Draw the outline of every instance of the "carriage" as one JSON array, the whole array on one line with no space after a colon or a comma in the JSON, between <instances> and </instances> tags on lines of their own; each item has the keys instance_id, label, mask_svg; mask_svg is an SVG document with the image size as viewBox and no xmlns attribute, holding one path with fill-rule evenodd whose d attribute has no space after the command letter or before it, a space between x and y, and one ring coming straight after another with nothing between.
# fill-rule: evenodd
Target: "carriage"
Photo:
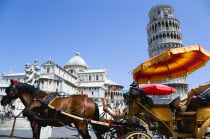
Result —
<instances>
[{"instance_id":1,"label":"carriage","mask_svg":"<svg viewBox=\"0 0 210 139\"><path fill-rule=\"evenodd\" d=\"M163 138L181 138L186 139L190 138L201 139L208 138L209 136L210 114L210 105L201 106L189 109L185 112L180 113L176 113L171 110L169 104L153 104L150 97L143 98L141 95L142 91L137 88L132 88L131 86L130 92L125 99L127 103L127 110L125 115L115 115L109 111L105 100L104 103L104 110L111 115L115 119L126 119L126 122L132 123L133 120L139 121L140 127L136 128L134 132L125 131L126 136L123 138L140 138L138 134L144 134L145 138L158 138L156 139ZM147 105L143 103L143 99L147 99L148 101ZM195 106L194 104L192 105L190 106Z\"/></svg>"},{"instance_id":2,"label":"carriage","mask_svg":"<svg viewBox=\"0 0 210 139\"><path fill-rule=\"evenodd\" d=\"M124 113L119 114L119 112L115 113L109 111L107 101L103 99L103 111L111 115L112 119L106 119L102 117L99 117L99 112L98 107L93 100L84 95L77 95L64 98L54 97L54 95L50 95L27 84L15 82L11 79L11 85L6 90L6 96L1 101L2 106L10 103L15 99L19 97L27 108L23 110L23 115L27 117L31 123L33 134L33 138L38 139L40 138L40 128L47 125L60 127L61 126L69 126L73 123L83 138L87 139L91 138L88 132L88 124L91 124L97 138L101 139L105 138L116 139L138 139L142 138L146 139L159 138L194 138L199 139L208 138L208 134L207 130L210 123L210 106L205 106L199 107L194 111L188 111L179 115L172 112L168 104L154 104L151 98L145 95L141 89L135 87L131 87L129 93L125 95L124 100L127 106L124 111Z\"/></svg>"}]
</instances>

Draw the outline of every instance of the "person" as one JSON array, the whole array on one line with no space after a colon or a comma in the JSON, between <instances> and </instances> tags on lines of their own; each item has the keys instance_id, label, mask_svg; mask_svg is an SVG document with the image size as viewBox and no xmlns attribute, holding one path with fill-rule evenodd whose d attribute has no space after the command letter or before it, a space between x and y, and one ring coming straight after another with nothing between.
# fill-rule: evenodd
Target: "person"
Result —
<instances>
[{"instance_id":1,"label":"person","mask_svg":"<svg viewBox=\"0 0 210 139\"><path fill-rule=\"evenodd\" d=\"M129 95L130 93L130 97L140 97L141 99L141 103L147 108L151 107L153 104L154 106L154 104L151 98L147 96L144 90L140 89L138 84L134 81L133 82L130 86L130 87L129 91L123 94L124 98L125 101L128 93Z\"/></svg>"},{"instance_id":2,"label":"person","mask_svg":"<svg viewBox=\"0 0 210 139\"><path fill-rule=\"evenodd\" d=\"M208 83L203 84L191 89L186 95L181 98L179 97L175 98L169 105L173 105L172 107L176 109L177 110L181 110L181 112L186 112L186 111L189 106L190 102L195 101L197 103L198 103L198 99L197 101L198 97L199 99L203 97L203 98L208 97L208 95L210 87L210 82L206 82Z\"/></svg>"}]
</instances>

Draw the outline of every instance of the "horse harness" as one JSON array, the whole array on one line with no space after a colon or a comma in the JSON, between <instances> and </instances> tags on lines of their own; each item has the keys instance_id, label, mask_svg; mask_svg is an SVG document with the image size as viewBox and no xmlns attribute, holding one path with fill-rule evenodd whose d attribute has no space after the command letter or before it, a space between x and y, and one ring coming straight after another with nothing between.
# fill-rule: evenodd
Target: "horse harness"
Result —
<instances>
[{"instance_id":1,"label":"horse harness","mask_svg":"<svg viewBox=\"0 0 210 139\"><path fill-rule=\"evenodd\" d=\"M41 102L42 104L40 108L40 113L43 113L45 109L47 109L49 104L52 102L53 102L53 101L58 95L58 93L50 93L46 95L43 100L41 100L37 99L37 101ZM56 114L57 116L57 112L56 110Z\"/></svg>"},{"instance_id":2,"label":"horse harness","mask_svg":"<svg viewBox=\"0 0 210 139\"><path fill-rule=\"evenodd\" d=\"M64 110L54 109L55 114L53 118L56 120L58 119L56 118L59 113L61 113L61 111L63 111L67 113L72 114L76 116L83 117L81 118L86 118L86 104L88 96L87 98L86 96L84 102L79 105L73 109L68 111ZM47 108L48 110L48 105L50 105L57 97L58 99L58 95L60 94L56 93L50 93L46 95L43 100L37 99L33 99L41 103L43 104L40 107L38 114L38 116L41 116L41 120L43 118L42 115ZM78 108L82 106L83 104L84 106L84 115L79 114L76 112L75 112ZM45 117L46 118L46 120L49 118Z\"/></svg>"}]
</instances>

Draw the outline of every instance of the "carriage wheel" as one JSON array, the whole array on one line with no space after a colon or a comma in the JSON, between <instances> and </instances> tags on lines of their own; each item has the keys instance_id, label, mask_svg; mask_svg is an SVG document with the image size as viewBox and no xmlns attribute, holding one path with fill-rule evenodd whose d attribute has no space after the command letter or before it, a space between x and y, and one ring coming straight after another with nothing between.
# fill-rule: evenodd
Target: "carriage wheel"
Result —
<instances>
[{"instance_id":1,"label":"carriage wheel","mask_svg":"<svg viewBox=\"0 0 210 139\"><path fill-rule=\"evenodd\" d=\"M205 135L206 130L207 128L210 124L210 118L204 122L199 131L197 135L197 138L204 138L202 137L206 138L209 136Z\"/></svg>"},{"instance_id":2,"label":"carriage wheel","mask_svg":"<svg viewBox=\"0 0 210 139\"><path fill-rule=\"evenodd\" d=\"M151 139L153 138L148 135L148 134L136 131L134 132L132 132L128 134L123 138L125 139Z\"/></svg>"}]
</instances>

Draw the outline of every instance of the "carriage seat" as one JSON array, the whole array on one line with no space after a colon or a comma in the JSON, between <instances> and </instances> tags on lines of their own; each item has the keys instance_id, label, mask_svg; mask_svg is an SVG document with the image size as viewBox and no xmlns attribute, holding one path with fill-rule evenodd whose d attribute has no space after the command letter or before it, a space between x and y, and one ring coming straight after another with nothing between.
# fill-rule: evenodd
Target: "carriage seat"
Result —
<instances>
[{"instance_id":1,"label":"carriage seat","mask_svg":"<svg viewBox=\"0 0 210 139\"><path fill-rule=\"evenodd\" d=\"M201 93L197 95L197 102L199 106L209 106L210 102L209 104L210 98L210 87L209 87Z\"/></svg>"},{"instance_id":2,"label":"carriage seat","mask_svg":"<svg viewBox=\"0 0 210 139\"><path fill-rule=\"evenodd\" d=\"M176 121L192 121L193 122L196 118L196 112L181 112L183 113L175 114L175 117L174 117Z\"/></svg>"}]
</instances>

